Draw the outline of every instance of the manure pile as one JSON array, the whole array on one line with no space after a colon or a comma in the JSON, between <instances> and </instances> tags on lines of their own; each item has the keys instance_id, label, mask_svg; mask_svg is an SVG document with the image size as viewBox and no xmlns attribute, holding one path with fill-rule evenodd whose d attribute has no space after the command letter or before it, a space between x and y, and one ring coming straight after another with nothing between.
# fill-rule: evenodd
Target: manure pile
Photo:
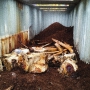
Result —
<instances>
[{"instance_id":1,"label":"manure pile","mask_svg":"<svg viewBox=\"0 0 90 90\"><path fill-rule=\"evenodd\" d=\"M73 45L73 27L66 27L61 24L57 22L56 22L52 24L46 28L33 38L31 41L34 40L39 40L43 42L50 42L48 43L52 42L52 38L54 38L60 41L65 42L71 45Z\"/></svg>"}]
</instances>

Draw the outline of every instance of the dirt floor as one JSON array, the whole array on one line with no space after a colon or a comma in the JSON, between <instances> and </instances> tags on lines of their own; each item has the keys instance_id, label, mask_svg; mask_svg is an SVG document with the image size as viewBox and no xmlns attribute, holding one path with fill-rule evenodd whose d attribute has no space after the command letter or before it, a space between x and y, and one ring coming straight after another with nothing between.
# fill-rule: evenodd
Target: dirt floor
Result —
<instances>
[{"instance_id":1,"label":"dirt floor","mask_svg":"<svg viewBox=\"0 0 90 90\"><path fill-rule=\"evenodd\" d=\"M15 68L11 71L7 71L5 70L2 72L0 72L0 90L90 90L90 65L88 64L86 64L79 59L79 56L75 48L74 49L77 56L78 63L77 63L79 68L77 72L68 77L64 76L63 75L58 73L57 69L58 67L54 65L55 66L50 66L46 72L39 74L27 73L23 71L19 68ZM53 43L52 42L51 38L54 38L60 40L60 41L70 43L68 44L73 45L73 27L66 27L57 22L56 22L52 24L33 38L30 43L29 46L36 46L36 44L35 40L40 40L42 42L49 42Z\"/></svg>"}]
</instances>

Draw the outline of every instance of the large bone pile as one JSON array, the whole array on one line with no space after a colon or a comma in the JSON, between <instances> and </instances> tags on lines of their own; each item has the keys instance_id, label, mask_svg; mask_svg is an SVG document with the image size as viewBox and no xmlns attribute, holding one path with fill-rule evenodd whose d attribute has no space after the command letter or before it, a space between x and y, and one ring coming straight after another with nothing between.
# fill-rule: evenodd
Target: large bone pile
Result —
<instances>
[{"instance_id":1,"label":"large bone pile","mask_svg":"<svg viewBox=\"0 0 90 90\"><path fill-rule=\"evenodd\" d=\"M50 60L53 60L52 63L55 63L57 60L60 64L58 70L58 72L66 75L72 74L72 73L77 71L78 67L76 63L78 62L73 58L75 58L75 54L73 48L73 47L66 43L64 43L53 38L52 37L52 41L54 42L54 45L50 46L50 44L48 47L48 44L36 47L30 47L30 49L23 48L17 49L16 49L9 54L7 54L3 55L7 57L3 59L3 63L6 68L6 70L10 71L11 70L16 67L22 68L24 71L29 72L36 73L40 73L45 72L48 68L48 64ZM33 52L30 52L32 51L33 48ZM29 50L31 49L31 51Z\"/></svg>"}]
</instances>

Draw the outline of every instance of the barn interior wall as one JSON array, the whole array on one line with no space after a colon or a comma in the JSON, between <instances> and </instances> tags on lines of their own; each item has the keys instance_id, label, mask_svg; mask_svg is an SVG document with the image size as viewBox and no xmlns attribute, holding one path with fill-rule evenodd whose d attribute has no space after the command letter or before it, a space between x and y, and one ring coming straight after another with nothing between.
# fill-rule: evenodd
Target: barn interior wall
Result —
<instances>
[{"instance_id":1,"label":"barn interior wall","mask_svg":"<svg viewBox=\"0 0 90 90\"><path fill-rule=\"evenodd\" d=\"M90 0L81 0L81 1L74 9L69 15L69 18L67 18L71 21L68 23L68 26L74 26L74 34L73 32L74 38L73 36L74 40L74 45L75 45L77 49L81 60L87 63L90 63L90 29L89 31L90 27Z\"/></svg>"}]
</instances>

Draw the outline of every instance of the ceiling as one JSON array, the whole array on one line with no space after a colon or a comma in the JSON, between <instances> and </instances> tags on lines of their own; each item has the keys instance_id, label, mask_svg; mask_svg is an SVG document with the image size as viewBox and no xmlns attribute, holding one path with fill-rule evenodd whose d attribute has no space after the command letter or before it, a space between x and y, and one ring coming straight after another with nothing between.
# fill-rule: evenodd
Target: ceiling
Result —
<instances>
[{"instance_id":1,"label":"ceiling","mask_svg":"<svg viewBox=\"0 0 90 90\"><path fill-rule=\"evenodd\" d=\"M15 0L17 1L24 4L37 7L38 8L43 10L44 11L64 11L71 12L69 11L73 10L73 8L82 0Z\"/></svg>"}]
</instances>

